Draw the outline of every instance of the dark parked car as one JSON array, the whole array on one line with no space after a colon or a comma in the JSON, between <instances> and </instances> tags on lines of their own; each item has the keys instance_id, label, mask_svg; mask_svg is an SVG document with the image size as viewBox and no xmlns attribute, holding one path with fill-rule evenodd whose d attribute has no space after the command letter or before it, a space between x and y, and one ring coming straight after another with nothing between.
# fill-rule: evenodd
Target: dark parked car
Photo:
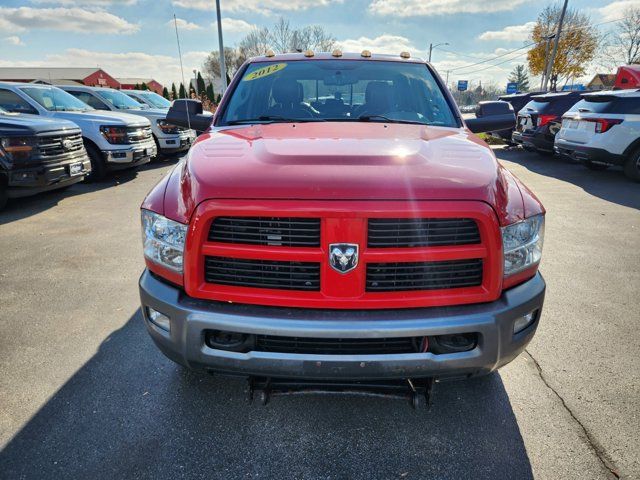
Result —
<instances>
[{"instance_id":1,"label":"dark parked car","mask_svg":"<svg viewBox=\"0 0 640 480\"><path fill-rule=\"evenodd\" d=\"M525 93L520 93L504 95L499 97L498 100L508 102L512 107L516 114L531 100L532 96L542 94L545 92L523 92ZM508 144L512 144L512 134L515 129L507 129L490 133L492 136L504 141Z\"/></svg>"},{"instance_id":2,"label":"dark parked car","mask_svg":"<svg viewBox=\"0 0 640 480\"><path fill-rule=\"evenodd\" d=\"M0 108L0 210L4 207L8 198L22 197L36 194L45 191L68 186L83 180L91 170L91 165L84 146L80 129L73 123L67 120L44 118L34 115L10 113Z\"/></svg>"},{"instance_id":3,"label":"dark parked car","mask_svg":"<svg viewBox=\"0 0 640 480\"><path fill-rule=\"evenodd\" d=\"M581 99L581 92L559 92L557 93L549 93L533 96L529 102L518 113L516 127L512 135L513 143L522 145L525 149L535 151L542 154L549 155L554 154L554 144L555 136L561 127L562 115Z\"/></svg>"}]
</instances>

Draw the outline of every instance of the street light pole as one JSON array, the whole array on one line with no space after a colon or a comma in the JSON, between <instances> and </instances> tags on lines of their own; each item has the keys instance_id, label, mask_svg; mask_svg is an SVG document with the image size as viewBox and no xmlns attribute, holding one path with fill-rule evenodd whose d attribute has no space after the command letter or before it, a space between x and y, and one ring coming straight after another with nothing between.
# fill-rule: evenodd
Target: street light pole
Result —
<instances>
[{"instance_id":1,"label":"street light pole","mask_svg":"<svg viewBox=\"0 0 640 480\"><path fill-rule=\"evenodd\" d=\"M219 49L220 61L219 59L222 85L222 89L223 93L226 90L227 86L226 70L224 54L223 37L222 30L221 17L220 0L216 0L217 20L218 31Z\"/></svg>"},{"instance_id":2,"label":"street light pole","mask_svg":"<svg viewBox=\"0 0 640 480\"><path fill-rule=\"evenodd\" d=\"M439 46L445 45L449 45L448 41L444 43L442 43L434 45L431 43L430 42L429 51L428 61L429 63L431 62L432 54L433 49L437 48Z\"/></svg>"},{"instance_id":3,"label":"street light pole","mask_svg":"<svg viewBox=\"0 0 640 480\"><path fill-rule=\"evenodd\" d=\"M195 69L193 69L194 79L194 90L197 96L199 95L197 77L197 70Z\"/></svg>"}]
</instances>

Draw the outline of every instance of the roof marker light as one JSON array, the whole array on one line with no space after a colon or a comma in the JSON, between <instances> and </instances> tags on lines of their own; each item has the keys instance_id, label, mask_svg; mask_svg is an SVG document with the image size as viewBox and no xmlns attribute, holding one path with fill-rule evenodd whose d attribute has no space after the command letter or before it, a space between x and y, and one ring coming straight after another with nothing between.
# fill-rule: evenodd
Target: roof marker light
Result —
<instances>
[{"instance_id":1,"label":"roof marker light","mask_svg":"<svg viewBox=\"0 0 640 480\"><path fill-rule=\"evenodd\" d=\"M312 57L314 56L314 52L311 50L306 50L304 53L305 57Z\"/></svg>"},{"instance_id":2,"label":"roof marker light","mask_svg":"<svg viewBox=\"0 0 640 480\"><path fill-rule=\"evenodd\" d=\"M266 51L265 56L267 57L271 57L275 56L275 54L273 50L270 49Z\"/></svg>"},{"instance_id":3,"label":"roof marker light","mask_svg":"<svg viewBox=\"0 0 640 480\"><path fill-rule=\"evenodd\" d=\"M370 58L371 56L371 52L368 50L364 50L361 52L361 56L365 58Z\"/></svg>"},{"instance_id":4,"label":"roof marker light","mask_svg":"<svg viewBox=\"0 0 640 480\"><path fill-rule=\"evenodd\" d=\"M332 51L332 56L337 57L341 57L342 55L342 51L338 49L336 49Z\"/></svg>"},{"instance_id":5,"label":"roof marker light","mask_svg":"<svg viewBox=\"0 0 640 480\"><path fill-rule=\"evenodd\" d=\"M410 53L406 51L404 51L400 53L400 57L404 59L409 59L410 57Z\"/></svg>"}]
</instances>

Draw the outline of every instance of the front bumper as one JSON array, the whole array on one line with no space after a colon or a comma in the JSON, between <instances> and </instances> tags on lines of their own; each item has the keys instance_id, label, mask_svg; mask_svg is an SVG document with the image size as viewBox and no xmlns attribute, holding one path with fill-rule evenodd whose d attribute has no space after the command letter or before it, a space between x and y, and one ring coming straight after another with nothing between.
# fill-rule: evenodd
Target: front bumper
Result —
<instances>
[{"instance_id":1,"label":"front bumper","mask_svg":"<svg viewBox=\"0 0 640 480\"><path fill-rule=\"evenodd\" d=\"M115 170L140 165L148 162L157 155L157 148L155 143L152 138L144 142L130 145L123 145L123 148L118 148L110 150L104 150L103 153L108 169Z\"/></svg>"},{"instance_id":2,"label":"front bumper","mask_svg":"<svg viewBox=\"0 0 640 480\"><path fill-rule=\"evenodd\" d=\"M166 154L176 153L188 150L195 140L197 135L192 131L186 131L176 135L161 136L157 136L159 148L161 153Z\"/></svg>"},{"instance_id":3,"label":"front bumper","mask_svg":"<svg viewBox=\"0 0 640 480\"><path fill-rule=\"evenodd\" d=\"M557 138L555 144L554 149L557 154L567 157L579 162L592 162L610 165L623 165L625 162L625 155L615 154L601 148L596 148L578 144L575 144L563 139Z\"/></svg>"},{"instance_id":4,"label":"front bumper","mask_svg":"<svg viewBox=\"0 0 640 480\"><path fill-rule=\"evenodd\" d=\"M8 186L8 196L11 198L19 198L37 194L42 192L65 187L81 181L91 172L91 164L89 158L84 152L67 158L63 160L52 163L35 164L26 166L15 166L7 172ZM77 174L71 175L71 164L81 164L82 168Z\"/></svg>"},{"instance_id":5,"label":"front bumper","mask_svg":"<svg viewBox=\"0 0 640 480\"><path fill-rule=\"evenodd\" d=\"M148 332L161 351L172 360L187 367L240 375L335 380L356 380L434 377L465 377L486 374L508 363L521 353L532 338L539 322L545 291L545 282L539 273L532 279L503 293L499 300L489 303L448 307L414 309L346 311L252 306L200 300L186 296L184 292L163 282L145 269L139 283L143 315ZM296 354L254 351L243 353L212 349L205 342L206 330L220 330L253 334L322 338L379 338L442 335L455 333L478 332L478 344L473 350L451 354L415 353L372 355L334 355ZM170 332L161 329L149 321L148 306L172 319ZM539 311L535 322L517 334L512 334L515 319L535 310Z\"/></svg>"}]
</instances>

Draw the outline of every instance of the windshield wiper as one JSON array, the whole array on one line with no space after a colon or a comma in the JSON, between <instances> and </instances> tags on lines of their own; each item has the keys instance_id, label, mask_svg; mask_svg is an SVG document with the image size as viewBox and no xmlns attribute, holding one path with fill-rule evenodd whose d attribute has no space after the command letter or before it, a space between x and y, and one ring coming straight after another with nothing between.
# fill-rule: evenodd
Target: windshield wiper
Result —
<instances>
[{"instance_id":1,"label":"windshield wiper","mask_svg":"<svg viewBox=\"0 0 640 480\"><path fill-rule=\"evenodd\" d=\"M226 122L228 125L232 125L247 124L261 122L278 122L282 123L307 122L322 122L327 121L321 118L307 117L309 118L289 118L281 116L275 115L266 115L251 119L247 119L233 120Z\"/></svg>"},{"instance_id":2,"label":"windshield wiper","mask_svg":"<svg viewBox=\"0 0 640 480\"><path fill-rule=\"evenodd\" d=\"M425 125L429 124L417 121L404 120L398 119L393 119L380 114L373 114L371 115L362 115L356 118L359 121L368 122L373 121L377 121L379 120L390 123L410 124Z\"/></svg>"}]
</instances>

